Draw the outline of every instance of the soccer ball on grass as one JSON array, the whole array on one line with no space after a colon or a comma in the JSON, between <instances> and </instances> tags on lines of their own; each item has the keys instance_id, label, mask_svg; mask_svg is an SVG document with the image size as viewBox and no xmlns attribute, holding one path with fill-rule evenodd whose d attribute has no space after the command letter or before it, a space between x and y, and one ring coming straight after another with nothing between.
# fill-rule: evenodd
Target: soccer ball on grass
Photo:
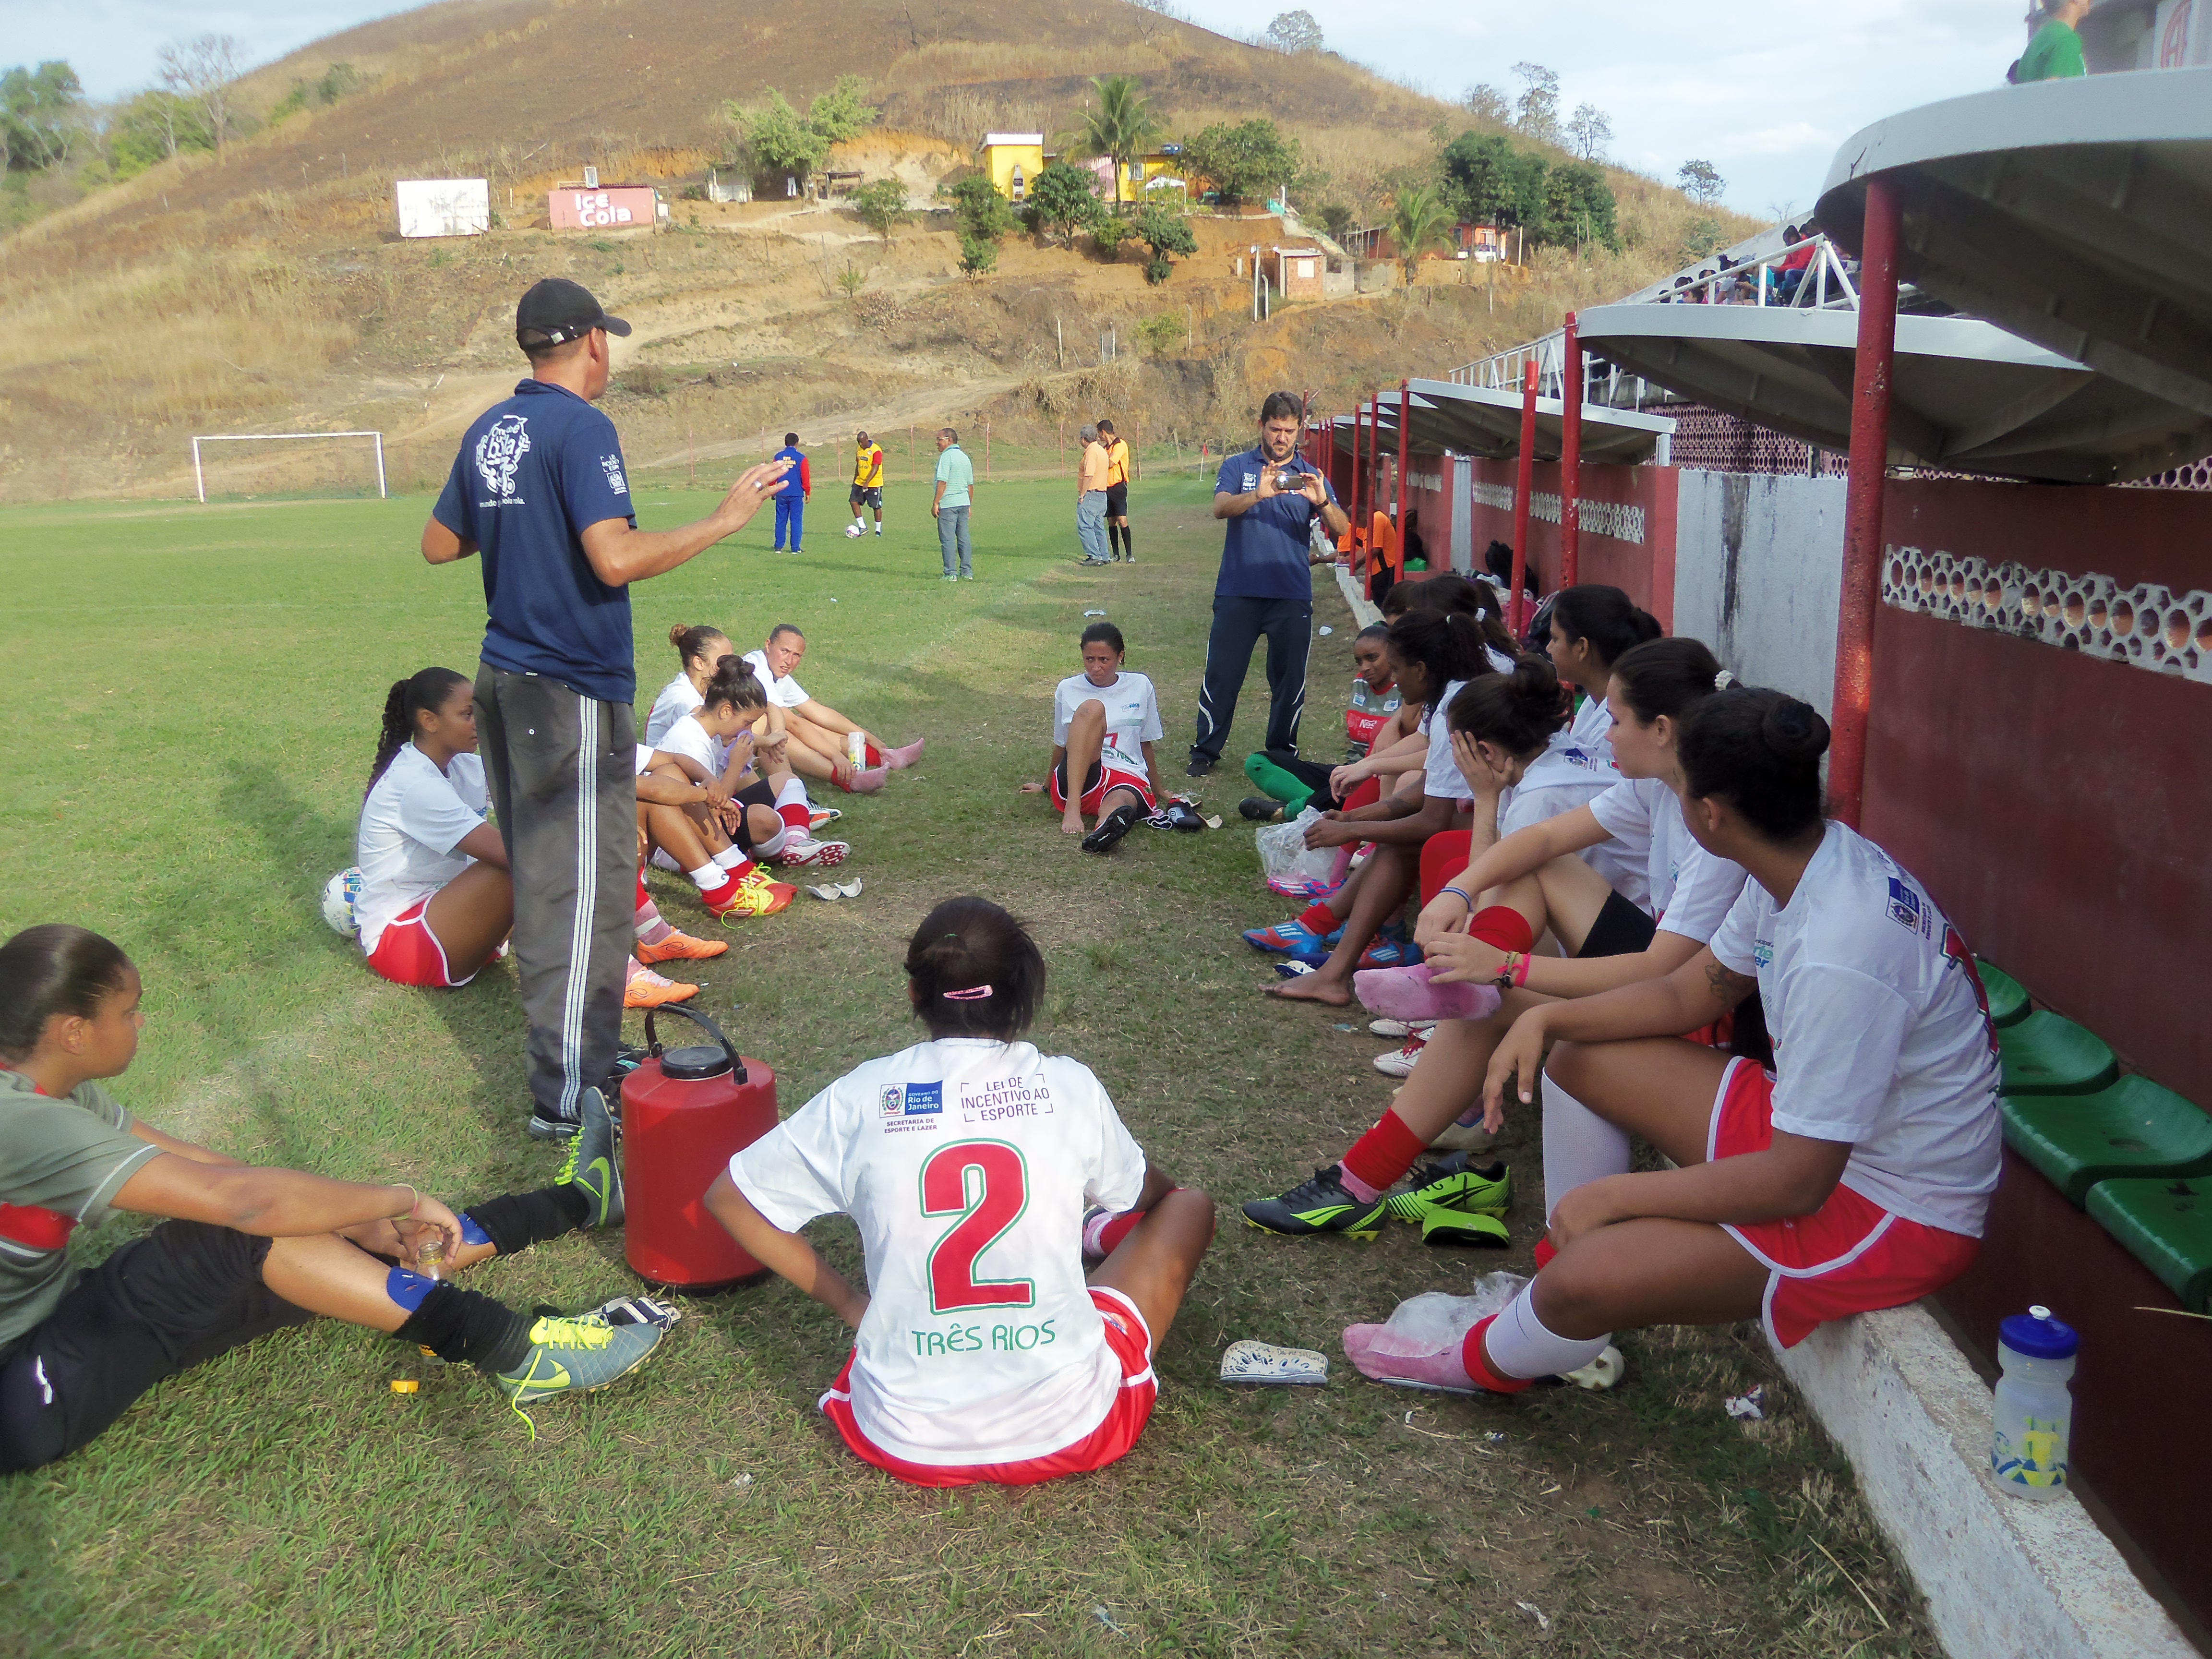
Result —
<instances>
[{"instance_id":1,"label":"soccer ball on grass","mask_svg":"<svg viewBox=\"0 0 2212 1659\"><path fill-rule=\"evenodd\" d=\"M320 907L323 918L336 933L345 938L358 938L360 929L355 908L363 880L359 867L350 867L332 877L324 890Z\"/></svg>"},{"instance_id":2,"label":"soccer ball on grass","mask_svg":"<svg viewBox=\"0 0 2212 1659\"><path fill-rule=\"evenodd\" d=\"M860 525L856 523L847 526L844 532L848 538L858 538L862 535L863 532Z\"/></svg>"}]
</instances>

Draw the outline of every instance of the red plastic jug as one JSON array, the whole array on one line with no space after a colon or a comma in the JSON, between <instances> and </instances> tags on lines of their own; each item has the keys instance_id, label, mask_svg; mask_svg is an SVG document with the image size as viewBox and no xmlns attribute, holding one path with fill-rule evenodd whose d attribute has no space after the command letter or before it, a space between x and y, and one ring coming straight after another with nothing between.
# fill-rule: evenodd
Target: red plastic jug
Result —
<instances>
[{"instance_id":1,"label":"red plastic jug","mask_svg":"<svg viewBox=\"0 0 2212 1659\"><path fill-rule=\"evenodd\" d=\"M647 1012L646 1034L649 1056L623 1080L625 1255L632 1269L654 1286L701 1292L764 1282L770 1272L740 1248L702 1201L706 1190L734 1152L775 1128L778 1120L775 1073L763 1062L741 1057L711 1018L677 1005ZM703 1028L714 1044L665 1048L654 1036L654 1014L678 1015Z\"/></svg>"}]
</instances>

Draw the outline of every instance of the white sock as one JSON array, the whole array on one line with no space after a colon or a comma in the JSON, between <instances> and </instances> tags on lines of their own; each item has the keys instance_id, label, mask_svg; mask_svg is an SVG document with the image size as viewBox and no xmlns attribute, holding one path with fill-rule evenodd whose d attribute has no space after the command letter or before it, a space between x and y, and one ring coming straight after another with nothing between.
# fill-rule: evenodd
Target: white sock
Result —
<instances>
[{"instance_id":1,"label":"white sock","mask_svg":"<svg viewBox=\"0 0 2212 1659\"><path fill-rule=\"evenodd\" d=\"M1610 1334L1587 1340L1567 1339L1547 1330L1534 1311L1532 1285L1525 1288L1492 1323L1487 1333L1486 1350L1490 1361L1502 1376L1528 1378L1561 1375L1589 1364L1599 1357L1611 1340Z\"/></svg>"},{"instance_id":2,"label":"white sock","mask_svg":"<svg viewBox=\"0 0 2212 1659\"><path fill-rule=\"evenodd\" d=\"M711 861L707 865L686 872L702 893L711 893L718 890L726 884L730 878L729 872L717 863Z\"/></svg>"},{"instance_id":3,"label":"white sock","mask_svg":"<svg viewBox=\"0 0 2212 1659\"><path fill-rule=\"evenodd\" d=\"M866 530L866 520L865 515L856 515L854 524L856 530Z\"/></svg>"},{"instance_id":4,"label":"white sock","mask_svg":"<svg viewBox=\"0 0 2212 1659\"><path fill-rule=\"evenodd\" d=\"M879 537L883 532L881 522L878 521L874 526L874 533Z\"/></svg>"},{"instance_id":5,"label":"white sock","mask_svg":"<svg viewBox=\"0 0 2212 1659\"><path fill-rule=\"evenodd\" d=\"M1547 1072L1542 1079L1542 1161L1547 1217L1568 1192L1595 1179L1627 1172L1631 1166L1630 1138L1626 1131L1603 1119L1566 1092Z\"/></svg>"},{"instance_id":6,"label":"white sock","mask_svg":"<svg viewBox=\"0 0 2212 1659\"><path fill-rule=\"evenodd\" d=\"M775 805L778 809L794 805L811 805L804 782L796 776L792 776L778 789L775 799Z\"/></svg>"},{"instance_id":7,"label":"white sock","mask_svg":"<svg viewBox=\"0 0 2212 1659\"><path fill-rule=\"evenodd\" d=\"M678 873L681 873L681 867L672 855L664 848L655 848L653 852L650 861L654 867Z\"/></svg>"},{"instance_id":8,"label":"white sock","mask_svg":"<svg viewBox=\"0 0 2212 1659\"><path fill-rule=\"evenodd\" d=\"M714 856L714 865L726 871L742 873L750 863L749 856L744 850L733 845Z\"/></svg>"},{"instance_id":9,"label":"white sock","mask_svg":"<svg viewBox=\"0 0 2212 1659\"><path fill-rule=\"evenodd\" d=\"M779 826L775 833L769 838L756 841L751 850L755 857L772 856L783 851L788 843L791 833L789 826L779 820Z\"/></svg>"}]
</instances>

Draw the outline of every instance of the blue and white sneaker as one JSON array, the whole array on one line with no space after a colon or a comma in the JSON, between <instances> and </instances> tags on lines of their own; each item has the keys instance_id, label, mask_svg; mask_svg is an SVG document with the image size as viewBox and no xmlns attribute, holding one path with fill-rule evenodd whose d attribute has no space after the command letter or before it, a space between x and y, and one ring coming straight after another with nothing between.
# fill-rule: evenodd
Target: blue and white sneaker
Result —
<instances>
[{"instance_id":1,"label":"blue and white sneaker","mask_svg":"<svg viewBox=\"0 0 2212 1659\"><path fill-rule=\"evenodd\" d=\"M1248 944L1261 951L1279 953L1290 953L1320 946L1325 954L1341 936L1341 927L1327 935L1320 935L1295 919L1273 927L1243 931L1243 937Z\"/></svg>"}]
</instances>

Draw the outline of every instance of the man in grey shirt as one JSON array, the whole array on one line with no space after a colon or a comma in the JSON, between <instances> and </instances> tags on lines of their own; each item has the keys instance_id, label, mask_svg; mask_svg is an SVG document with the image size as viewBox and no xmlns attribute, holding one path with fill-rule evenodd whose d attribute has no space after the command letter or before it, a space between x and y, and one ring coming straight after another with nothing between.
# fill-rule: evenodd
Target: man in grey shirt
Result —
<instances>
[{"instance_id":1,"label":"man in grey shirt","mask_svg":"<svg viewBox=\"0 0 2212 1659\"><path fill-rule=\"evenodd\" d=\"M959 446L956 429L948 427L939 429L936 437L938 457L932 512L937 522L945 581L974 580L969 526L974 478L972 463Z\"/></svg>"}]
</instances>

